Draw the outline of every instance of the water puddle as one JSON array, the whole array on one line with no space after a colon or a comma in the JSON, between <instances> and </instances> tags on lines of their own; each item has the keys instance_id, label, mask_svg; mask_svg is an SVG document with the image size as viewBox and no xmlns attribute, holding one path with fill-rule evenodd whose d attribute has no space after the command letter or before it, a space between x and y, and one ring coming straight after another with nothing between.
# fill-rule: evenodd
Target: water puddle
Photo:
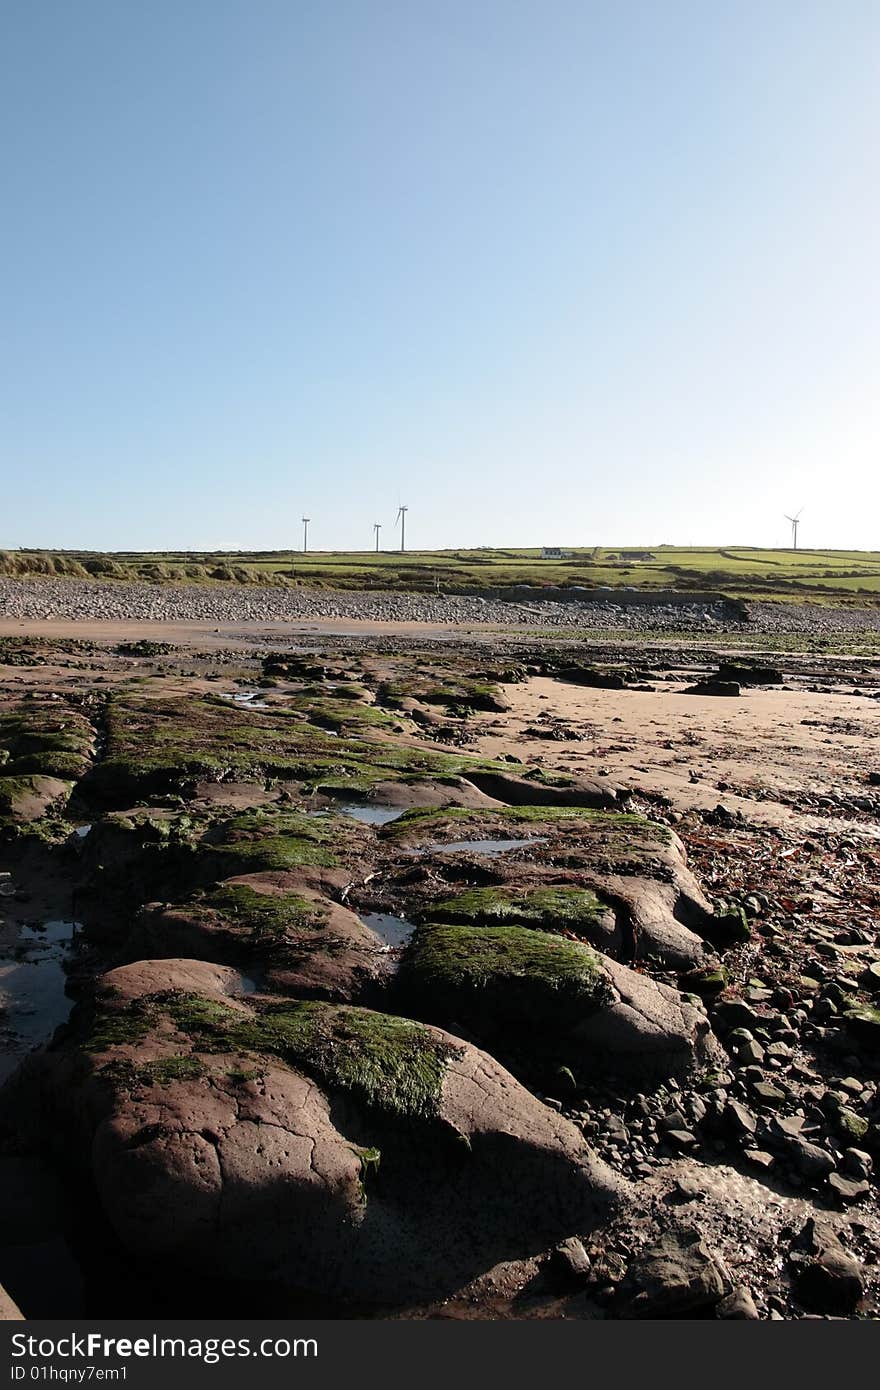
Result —
<instances>
[{"instance_id":1,"label":"water puddle","mask_svg":"<svg viewBox=\"0 0 880 1390\"><path fill-rule=\"evenodd\" d=\"M339 805L331 806L305 812L308 816L321 817L333 813L341 813L349 816L365 824L380 826L395 820L404 814L404 808L391 808L368 805Z\"/></svg>"},{"instance_id":2,"label":"water puddle","mask_svg":"<svg viewBox=\"0 0 880 1390\"><path fill-rule=\"evenodd\" d=\"M360 920L377 935L385 944L386 949L390 951L398 950L406 945L416 929L415 925L397 916L380 913L361 913Z\"/></svg>"},{"instance_id":3,"label":"water puddle","mask_svg":"<svg viewBox=\"0 0 880 1390\"><path fill-rule=\"evenodd\" d=\"M241 691L233 693L221 693L220 698L249 709L267 709L271 707L262 696L262 691L257 689L250 691Z\"/></svg>"},{"instance_id":4,"label":"water puddle","mask_svg":"<svg viewBox=\"0 0 880 1390\"><path fill-rule=\"evenodd\" d=\"M430 844L420 849L412 849L407 852L413 855L427 853L448 853L467 852L487 856L493 856L545 842L547 837L532 837L534 838L500 840L482 839Z\"/></svg>"},{"instance_id":5,"label":"water puddle","mask_svg":"<svg viewBox=\"0 0 880 1390\"><path fill-rule=\"evenodd\" d=\"M20 926L15 939L0 949L0 1038L2 1042L0 1061L0 1081L6 1080L26 1053L49 1040L58 1026L66 1021L74 1004L65 992L67 980L64 967L70 953L79 923L60 919L48 921L40 926Z\"/></svg>"},{"instance_id":6,"label":"water puddle","mask_svg":"<svg viewBox=\"0 0 880 1390\"><path fill-rule=\"evenodd\" d=\"M341 812L365 824L381 826L397 819L404 814L404 808L392 808L367 805L340 805L337 809Z\"/></svg>"}]
</instances>

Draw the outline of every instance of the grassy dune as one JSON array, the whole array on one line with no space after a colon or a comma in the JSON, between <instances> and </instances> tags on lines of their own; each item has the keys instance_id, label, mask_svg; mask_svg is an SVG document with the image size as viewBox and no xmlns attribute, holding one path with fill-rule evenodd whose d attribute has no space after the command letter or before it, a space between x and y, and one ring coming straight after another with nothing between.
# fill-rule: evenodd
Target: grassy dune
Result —
<instances>
[{"instance_id":1,"label":"grassy dune","mask_svg":"<svg viewBox=\"0 0 880 1390\"><path fill-rule=\"evenodd\" d=\"M149 580L153 582L247 583L316 586L353 589L379 588L449 592L497 588L521 584L546 586L635 587L650 589L718 589L733 595L873 603L880 599L880 552L854 551L772 550L743 547L693 549L660 545L633 558L624 549L601 548L573 550L562 560L543 560L539 549L355 552L267 552L215 553L49 552L25 550L0 553L0 575Z\"/></svg>"}]
</instances>

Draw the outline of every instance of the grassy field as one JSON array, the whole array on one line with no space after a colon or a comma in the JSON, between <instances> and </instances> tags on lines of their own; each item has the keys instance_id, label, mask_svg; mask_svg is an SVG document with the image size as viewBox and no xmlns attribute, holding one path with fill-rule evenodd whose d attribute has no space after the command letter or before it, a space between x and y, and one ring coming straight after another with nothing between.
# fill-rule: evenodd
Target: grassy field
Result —
<instances>
[{"instance_id":1,"label":"grassy field","mask_svg":"<svg viewBox=\"0 0 880 1390\"><path fill-rule=\"evenodd\" d=\"M770 550L744 547L694 549L664 546L646 550L599 548L569 551L562 560L542 559L540 549L358 552L138 553L43 552L32 550L0 552L0 575L149 580L153 582L236 582L366 589L440 590L447 593L500 588L523 584L536 586L633 587L648 589L719 590L732 595L872 604L880 601L880 552Z\"/></svg>"}]
</instances>

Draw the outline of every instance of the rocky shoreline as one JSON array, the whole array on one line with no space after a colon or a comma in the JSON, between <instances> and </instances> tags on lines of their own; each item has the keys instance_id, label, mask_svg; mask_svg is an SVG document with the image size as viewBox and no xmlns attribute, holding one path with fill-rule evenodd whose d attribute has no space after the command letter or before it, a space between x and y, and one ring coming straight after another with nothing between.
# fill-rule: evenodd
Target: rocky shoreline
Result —
<instances>
[{"instance_id":1,"label":"rocky shoreline","mask_svg":"<svg viewBox=\"0 0 880 1390\"><path fill-rule=\"evenodd\" d=\"M18 1038L14 1008L2 1020L16 1069L0 1092L0 1283L25 1316L239 1313L390 1317L876 1317L880 1311L880 1096L877 801L874 793L877 673L870 663L841 663L817 684L811 660L715 666L705 651L584 663L560 635L558 650L523 635L499 649L492 634L452 644L333 640L322 649L204 646L19 638L0 651L0 931L10 1005L21 976L52 968L51 932L69 918L63 968L76 1006L65 1023Z\"/></svg>"},{"instance_id":2,"label":"rocky shoreline","mask_svg":"<svg viewBox=\"0 0 880 1390\"><path fill-rule=\"evenodd\" d=\"M538 597L519 602L470 596L249 586L226 583L210 587L47 579L12 580L0 578L0 618L23 621L66 620L82 622L265 623L339 621L467 626L484 624L527 629L546 628L700 634L725 631L764 634L880 633L880 608L837 608L805 604L749 602L745 618L740 604L694 602L683 592L679 601L630 607L603 599L593 602L543 600Z\"/></svg>"}]
</instances>

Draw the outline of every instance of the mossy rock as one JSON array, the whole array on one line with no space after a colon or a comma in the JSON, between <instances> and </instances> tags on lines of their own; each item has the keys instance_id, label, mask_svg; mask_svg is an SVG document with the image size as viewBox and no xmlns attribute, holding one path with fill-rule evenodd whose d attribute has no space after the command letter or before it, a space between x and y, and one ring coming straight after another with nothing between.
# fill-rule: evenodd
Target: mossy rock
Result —
<instances>
[{"instance_id":1,"label":"mossy rock","mask_svg":"<svg viewBox=\"0 0 880 1390\"><path fill-rule=\"evenodd\" d=\"M559 887L512 890L505 887L477 888L431 904L419 914L421 921L466 925L504 925L525 927L559 933L569 933L589 939L613 920L613 910L589 889Z\"/></svg>"},{"instance_id":2,"label":"mossy rock","mask_svg":"<svg viewBox=\"0 0 880 1390\"><path fill-rule=\"evenodd\" d=\"M191 1050L184 1058L210 1073L212 1054L278 1059L313 1078L325 1091L341 1093L388 1116L429 1118L437 1113L446 1065L456 1051L418 1021L356 1007L305 1000L265 1006L259 1011L239 1009L210 996L174 990L123 1003L107 1000L98 1010L80 1044L85 1052L102 1056L105 1066L114 1062L105 1055L167 1032L185 1039ZM178 1042L174 1065L183 1066ZM118 1069L111 1074L114 1081L126 1080Z\"/></svg>"},{"instance_id":3,"label":"mossy rock","mask_svg":"<svg viewBox=\"0 0 880 1390\"><path fill-rule=\"evenodd\" d=\"M445 672L440 678L432 673L414 673L380 682L377 692L378 703L392 709L401 709L407 700L435 706L490 712L507 712L509 705L495 684L478 676Z\"/></svg>"},{"instance_id":4,"label":"mossy rock","mask_svg":"<svg viewBox=\"0 0 880 1390\"><path fill-rule=\"evenodd\" d=\"M338 848L356 842L357 829L349 820L343 821L334 817L311 817L303 813L291 812L272 813L254 809L213 826L199 845L203 862L216 861L212 877L219 879L259 871L285 871L308 866L333 867L339 863Z\"/></svg>"},{"instance_id":5,"label":"mossy rock","mask_svg":"<svg viewBox=\"0 0 880 1390\"><path fill-rule=\"evenodd\" d=\"M447 1296L501 1261L525 1260L576 1230L584 1234L608 1222L625 1189L589 1150L578 1130L519 1085L491 1056L440 1030L398 1016L299 1001L268 1008L228 997L235 973L201 961L140 961L104 976L92 1017L81 1004L64 1036L32 1058L13 1086L4 1087L4 1122L90 1185L124 1248L156 1269L171 1266L200 1288L205 1278L265 1283L269 1292L292 1289L352 1299L359 1306Z\"/></svg>"},{"instance_id":6,"label":"mossy rock","mask_svg":"<svg viewBox=\"0 0 880 1390\"><path fill-rule=\"evenodd\" d=\"M5 820L13 825L27 824L37 821L49 811L66 805L72 789L72 783L58 778L34 774L30 775L0 775L0 820Z\"/></svg>"},{"instance_id":7,"label":"mossy rock","mask_svg":"<svg viewBox=\"0 0 880 1390\"><path fill-rule=\"evenodd\" d=\"M85 773L89 765L94 731L88 720L78 711L57 701L36 699L6 709L0 716L0 761L7 776L38 776L76 781Z\"/></svg>"},{"instance_id":8,"label":"mossy rock","mask_svg":"<svg viewBox=\"0 0 880 1390\"><path fill-rule=\"evenodd\" d=\"M880 1050L880 1009L866 1004L856 1006L847 1010L843 1015L843 1019L848 1029L859 1042L872 1050Z\"/></svg>"},{"instance_id":9,"label":"mossy rock","mask_svg":"<svg viewBox=\"0 0 880 1390\"><path fill-rule=\"evenodd\" d=\"M131 693L113 695L108 702L106 755L83 780L81 791L103 805L125 805L149 795L188 790L198 780L264 781L271 778L297 782L309 789L367 789L379 781L461 776L472 768L497 769L502 764L395 742L388 728L394 722L386 712L345 700L332 701L324 697L300 697L270 712L247 709L216 697L147 697Z\"/></svg>"},{"instance_id":10,"label":"mossy rock","mask_svg":"<svg viewBox=\"0 0 880 1390\"><path fill-rule=\"evenodd\" d=\"M673 838L667 828L637 815L570 805L514 805L488 809L461 807L411 809L384 829L385 837L395 839L412 837L413 832L426 833L439 828L448 820L457 831L465 827L489 834L497 826L548 826L554 829L567 829L604 832L621 840L628 835L646 837L654 844L669 844Z\"/></svg>"},{"instance_id":11,"label":"mossy rock","mask_svg":"<svg viewBox=\"0 0 880 1390\"><path fill-rule=\"evenodd\" d=\"M327 912L320 905L295 893L267 893L255 891L250 885L238 883L221 883L215 888L199 896L197 903L244 930L257 942L271 943L283 939L290 933L319 930L326 922Z\"/></svg>"},{"instance_id":12,"label":"mossy rock","mask_svg":"<svg viewBox=\"0 0 880 1390\"><path fill-rule=\"evenodd\" d=\"M458 925L437 924L419 927L404 952L398 982L404 997L415 1005L416 1012L434 1021L454 1019L480 1030L526 1026L538 1030L547 1025L555 1032L571 1027L609 1001L612 992L600 958L590 947L542 932L514 926L475 928Z\"/></svg>"}]
</instances>

